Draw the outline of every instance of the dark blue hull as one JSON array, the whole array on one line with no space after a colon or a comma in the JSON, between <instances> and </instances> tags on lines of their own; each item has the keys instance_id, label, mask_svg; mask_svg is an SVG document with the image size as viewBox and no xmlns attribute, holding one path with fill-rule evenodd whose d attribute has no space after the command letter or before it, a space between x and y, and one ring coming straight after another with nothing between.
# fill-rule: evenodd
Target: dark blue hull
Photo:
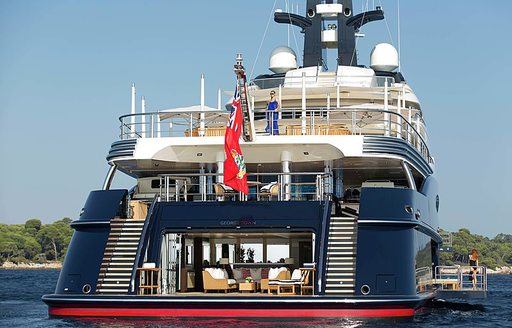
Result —
<instances>
[{"instance_id":1,"label":"dark blue hull","mask_svg":"<svg viewBox=\"0 0 512 328\"><path fill-rule=\"evenodd\" d=\"M75 230L54 295L44 295L43 299L49 306L49 314L56 316L177 317L181 316L206 317L226 316L233 317L246 316L295 317L304 315L310 317L331 317L412 316L433 297L431 283L425 283L421 276L431 275L432 262L437 266L437 244L441 241L437 231L437 211L435 182L427 180L421 193L410 189L386 188L364 188L361 195L359 214L357 220L357 249L354 292L348 295L330 294L327 279L327 248L333 203L312 201L262 202L170 202L154 203L150 211L151 220L146 223L141 237L133 272L142 265L144 254L146 262L159 263L161 239L165 232L183 233L218 232L228 233L309 232L315 235L314 250L318 281L314 281L315 296L276 297L264 295L246 296L226 295L221 297L180 294L174 295L143 296L135 295L136 280L132 279L129 292L124 295L105 295L95 292L106 242L109 236L111 220L118 216L126 194L125 190L96 191L91 193L81 218L73 223ZM91 287L84 291L85 284Z\"/></svg>"},{"instance_id":2,"label":"dark blue hull","mask_svg":"<svg viewBox=\"0 0 512 328\"><path fill-rule=\"evenodd\" d=\"M433 296L425 294L409 298L399 297L364 299L359 298L343 299L328 297L310 297L306 298L261 296L257 297L244 297L242 302L239 297L222 296L218 297L213 296L195 297L170 296L148 297L126 296L47 295L42 298L49 305L49 315L58 316L78 317L82 316L95 317L123 317L130 318L145 317L161 318L178 317L203 318L215 317L246 318L318 318L324 319L345 317L356 318L385 317L411 317L425 306Z\"/></svg>"}]
</instances>

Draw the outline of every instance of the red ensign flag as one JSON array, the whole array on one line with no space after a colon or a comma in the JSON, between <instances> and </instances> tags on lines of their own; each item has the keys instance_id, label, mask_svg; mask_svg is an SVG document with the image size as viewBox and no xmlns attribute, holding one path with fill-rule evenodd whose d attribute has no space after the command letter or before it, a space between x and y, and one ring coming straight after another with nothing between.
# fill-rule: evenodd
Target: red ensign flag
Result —
<instances>
[{"instance_id":1,"label":"red ensign flag","mask_svg":"<svg viewBox=\"0 0 512 328\"><path fill-rule=\"evenodd\" d=\"M224 163L224 183L234 189L242 192L247 195L248 191L246 168L243 156L240 148L239 141L242 129L242 113L240 99L239 87L237 85L233 99L231 112L229 118L229 122L225 134L224 146L226 159Z\"/></svg>"}]
</instances>

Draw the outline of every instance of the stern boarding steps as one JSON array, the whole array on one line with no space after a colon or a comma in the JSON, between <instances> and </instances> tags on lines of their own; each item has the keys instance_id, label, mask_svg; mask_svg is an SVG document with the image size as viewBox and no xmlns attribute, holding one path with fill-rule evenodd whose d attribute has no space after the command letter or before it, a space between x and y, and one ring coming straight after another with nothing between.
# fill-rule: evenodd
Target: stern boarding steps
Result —
<instances>
[{"instance_id":1,"label":"stern boarding steps","mask_svg":"<svg viewBox=\"0 0 512 328\"><path fill-rule=\"evenodd\" d=\"M357 218L349 217L331 217L328 237L327 256L326 284L325 293L329 295L353 295L355 292L355 278L356 262L357 240Z\"/></svg>"},{"instance_id":2,"label":"stern boarding steps","mask_svg":"<svg viewBox=\"0 0 512 328\"><path fill-rule=\"evenodd\" d=\"M125 294L129 292L129 288L141 235L146 221L147 207L140 207L141 202L136 202L132 205L139 207L134 213L134 218L123 218L117 217L111 220L111 227L104 253L97 281L96 293L109 294Z\"/></svg>"}]
</instances>

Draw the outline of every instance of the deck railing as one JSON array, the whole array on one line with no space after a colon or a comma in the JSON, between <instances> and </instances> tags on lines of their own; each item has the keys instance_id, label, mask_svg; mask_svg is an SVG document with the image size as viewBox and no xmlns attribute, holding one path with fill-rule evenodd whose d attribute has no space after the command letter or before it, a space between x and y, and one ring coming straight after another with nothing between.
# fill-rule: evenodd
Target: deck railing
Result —
<instances>
[{"instance_id":1,"label":"deck railing","mask_svg":"<svg viewBox=\"0 0 512 328\"><path fill-rule=\"evenodd\" d=\"M281 118L279 122L279 134L285 136L340 135L365 135L394 137L405 141L416 149L429 164L433 162L428 146L427 137L422 120L419 116L412 118L393 111L380 109L364 108L335 109L319 107L320 108L310 108L304 111L300 108L287 108L281 110ZM222 137L225 131L228 113L223 111L208 111L176 112L160 112L120 116L120 139L178 137ZM265 117L266 109L254 109L256 134L265 134L265 128L267 124ZM139 120L132 123L132 115L145 118Z\"/></svg>"},{"instance_id":2,"label":"deck railing","mask_svg":"<svg viewBox=\"0 0 512 328\"><path fill-rule=\"evenodd\" d=\"M460 290L473 290L473 279L472 268L476 268L477 272L476 277L475 289L480 290L487 291L487 272L486 267L482 266L473 267L467 266L437 266L435 269L435 276L434 283L440 286L441 289Z\"/></svg>"},{"instance_id":3,"label":"deck railing","mask_svg":"<svg viewBox=\"0 0 512 328\"><path fill-rule=\"evenodd\" d=\"M160 187L159 196L161 201L171 202L178 201L220 201L237 200L241 201L256 200L280 201L285 200L298 200L321 201L330 198L332 191L332 175L321 172L292 172L288 173L270 173L248 174L249 195L245 195L228 187L221 182L215 181L221 174L211 173L194 173L175 175L159 175L160 179Z\"/></svg>"},{"instance_id":4,"label":"deck railing","mask_svg":"<svg viewBox=\"0 0 512 328\"><path fill-rule=\"evenodd\" d=\"M286 76L278 77L271 77L255 78L249 83L249 87L255 87L263 89L284 87L287 88L301 88L303 84L308 88L329 87L359 87L366 88L373 87L377 88L379 87L383 88L386 84L391 88L394 81L393 77L376 76L372 74L362 75L353 75L349 76L335 72L324 72L319 69L314 70L290 72ZM368 71L369 73L373 73L373 71Z\"/></svg>"}]
</instances>

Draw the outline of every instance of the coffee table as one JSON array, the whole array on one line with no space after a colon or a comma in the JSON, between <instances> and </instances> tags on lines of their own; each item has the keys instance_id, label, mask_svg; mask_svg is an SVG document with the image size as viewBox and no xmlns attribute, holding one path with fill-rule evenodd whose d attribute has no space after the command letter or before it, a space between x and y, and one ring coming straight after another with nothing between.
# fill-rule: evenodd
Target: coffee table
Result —
<instances>
[{"instance_id":1,"label":"coffee table","mask_svg":"<svg viewBox=\"0 0 512 328\"><path fill-rule=\"evenodd\" d=\"M249 292L256 292L257 288L257 283L255 282L243 282L239 283L239 291L242 292L246 291Z\"/></svg>"}]
</instances>

